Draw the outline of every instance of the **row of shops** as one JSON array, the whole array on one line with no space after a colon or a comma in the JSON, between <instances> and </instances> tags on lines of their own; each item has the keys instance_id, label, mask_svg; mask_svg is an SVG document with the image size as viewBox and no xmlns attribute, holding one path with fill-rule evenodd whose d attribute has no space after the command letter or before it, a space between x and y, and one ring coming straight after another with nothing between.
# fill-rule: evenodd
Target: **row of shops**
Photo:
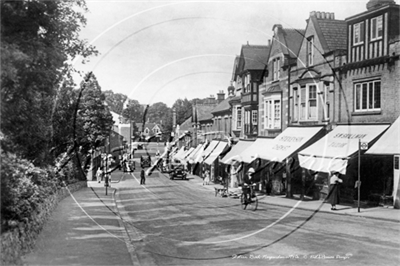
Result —
<instances>
[{"instance_id":1,"label":"row of shops","mask_svg":"<svg viewBox=\"0 0 400 266\"><path fill-rule=\"evenodd\" d=\"M387 124L377 125L338 125L329 132L322 126L306 127L289 127L275 138L258 138L254 141L240 140L235 145L229 145L227 141L221 140L216 140L186 149L183 147L174 154L173 158L188 166L189 170L195 174L201 176L208 172L212 181L217 182L221 181L230 188L238 187L242 182L244 175L250 167L256 168L255 179L260 184L257 188L260 192L273 195L284 195L291 197L296 194L316 200L323 200L328 193L329 176L331 172L339 173L344 182L341 188L341 199L345 202L351 203L358 198L358 186L360 183L360 199L370 204L384 198L392 198L395 206L399 207L399 180L400 172L399 168L400 146L400 117L391 126Z\"/></svg>"}]
</instances>

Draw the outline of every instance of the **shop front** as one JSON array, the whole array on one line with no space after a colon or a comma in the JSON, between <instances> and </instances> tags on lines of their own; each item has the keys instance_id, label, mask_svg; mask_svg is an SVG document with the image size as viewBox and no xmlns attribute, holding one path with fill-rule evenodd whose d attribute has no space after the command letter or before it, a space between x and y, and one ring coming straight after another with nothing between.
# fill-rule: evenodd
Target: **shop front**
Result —
<instances>
[{"instance_id":1,"label":"shop front","mask_svg":"<svg viewBox=\"0 0 400 266\"><path fill-rule=\"evenodd\" d=\"M393 162L391 173L386 183L386 191L383 192L385 198L388 194L392 199L394 208L400 209L400 169L399 165L400 157L400 116L390 127L379 139L366 153L368 155L372 157L377 161L383 161L388 159Z\"/></svg>"},{"instance_id":2,"label":"shop front","mask_svg":"<svg viewBox=\"0 0 400 266\"><path fill-rule=\"evenodd\" d=\"M372 181L373 169L373 163L368 158L358 157L359 151L362 155L368 147L388 128L388 125L339 125L324 137L310 146L302 150L298 154L300 167L308 173L317 176L317 174L324 177L316 184L320 187L320 192L326 191L329 183L328 181L330 172L338 172L343 180L343 184L341 187L341 191L344 201L353 201L355 198L355 186L358 179L359 171L361 171L362 175L361 179L364 189L362 192L365 199L367 196L367 189Z\"/></svg>"}]
</instances>

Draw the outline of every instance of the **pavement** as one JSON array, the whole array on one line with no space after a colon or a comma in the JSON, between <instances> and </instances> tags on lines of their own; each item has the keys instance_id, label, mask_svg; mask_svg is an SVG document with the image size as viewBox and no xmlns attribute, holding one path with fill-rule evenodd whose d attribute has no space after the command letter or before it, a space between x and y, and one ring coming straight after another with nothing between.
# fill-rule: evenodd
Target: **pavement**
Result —
<instances>
[{"instance_id":1,"label":"pavement","mask_svg":"<svg viewBox=\"0 0 400 266\"><path fill-rule=\"evenodd\" d=\"M336 205L337 210L335 211L331 210L331 205L321 200L313 200L307 197L303 200L300 200L300 195L294 195L294 198L288 198L284 195L273 196L262 194L257 194L259 201L268 204L290 208L296 208L304 210L324 212L339 215L348 215L381 220L396 222L400 223L400 209L394 209L393 206L362 207L358 211L358 206L342 205ZM209 185L204 185L204 186L214 193L215 193L215 188L222 188L222 185L210 183ZM195 179L199 185L203 185L202 178L194 175L190 175L189 178ZM239 193L240 188L229 189L233 193Z\"/></svg>"},{"instance_id":2,"label":"pavement","mask_svg":"<svg viewBox=\"0 0 400 266\"><path fill-rule=\"evenodd\" d=\"M88 187L75 192L60 202L46 223L39 235L34 250L22 258L24 265L139 265L133 245L117 208L116 194L120 179L124 177L124 172L116 171L112 173L111 187L107 188L107 196L104 182L88 181ZM290 208L331 213L337 215L345 215L389 221L400 223L400 210L388 207L361 208L359 213L357 207L342 205L337 205L337 211L331 211L331 205L318 200L303 200L289 199L282 196L274 196L258 195L259 202ZM203 181L199 176L189 175L190 182L202 189L206 189L215 194L214 186L220 189L221 185L211 183L203 186ZM228 197L227 200L238 200Z\"/></svg>"}]
</instances>

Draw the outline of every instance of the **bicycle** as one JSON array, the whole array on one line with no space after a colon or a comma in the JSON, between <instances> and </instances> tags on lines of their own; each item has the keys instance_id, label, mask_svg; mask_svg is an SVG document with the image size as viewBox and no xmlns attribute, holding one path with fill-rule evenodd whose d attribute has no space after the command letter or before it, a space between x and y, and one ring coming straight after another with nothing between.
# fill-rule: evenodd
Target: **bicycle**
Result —
<instances>
[{"instance_id":1,"label":"bicycle","mask_svg":"<svg viewBox=\"0 0 400 266\"><path fill-rule=\"evenodd\" d=\"M254 212L257 209L258 205L258 199L254 192L256 184L252 184L251 187L254 187L253 188L251 191L250 186L247 185L243 185L242 188L242 194L240 199L242 207L245 210L247 208L248 204ZM251 192L252 191L253 191L253 193Z\"/></svg>"}]
</instances>

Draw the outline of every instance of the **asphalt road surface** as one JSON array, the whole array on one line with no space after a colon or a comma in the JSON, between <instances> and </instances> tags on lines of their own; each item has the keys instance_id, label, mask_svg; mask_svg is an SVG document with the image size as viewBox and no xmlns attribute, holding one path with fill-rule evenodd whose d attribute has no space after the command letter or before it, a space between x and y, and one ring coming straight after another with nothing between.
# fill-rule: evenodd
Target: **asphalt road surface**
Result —
<instances>
[{"instance_id":1,"label":"asphalt road surface","mask_svg":"<svg viewBox=\"0 0 400 266\"><path fill-rule=\"evenodd\" d=\"M145 186L139 185L139 172L132 175L125 174L118 186L118 209L128 230L137 258L141 265L270 265L399 265L400 228L398 223L378 220L294 209L269 205L267 197L261 198L257 211L242 210L238 199L215 197L213 191L203 186L197 177L187 180L171 180L166 176L157 172L147 178Z\"/></svg>"}]
</instances>

